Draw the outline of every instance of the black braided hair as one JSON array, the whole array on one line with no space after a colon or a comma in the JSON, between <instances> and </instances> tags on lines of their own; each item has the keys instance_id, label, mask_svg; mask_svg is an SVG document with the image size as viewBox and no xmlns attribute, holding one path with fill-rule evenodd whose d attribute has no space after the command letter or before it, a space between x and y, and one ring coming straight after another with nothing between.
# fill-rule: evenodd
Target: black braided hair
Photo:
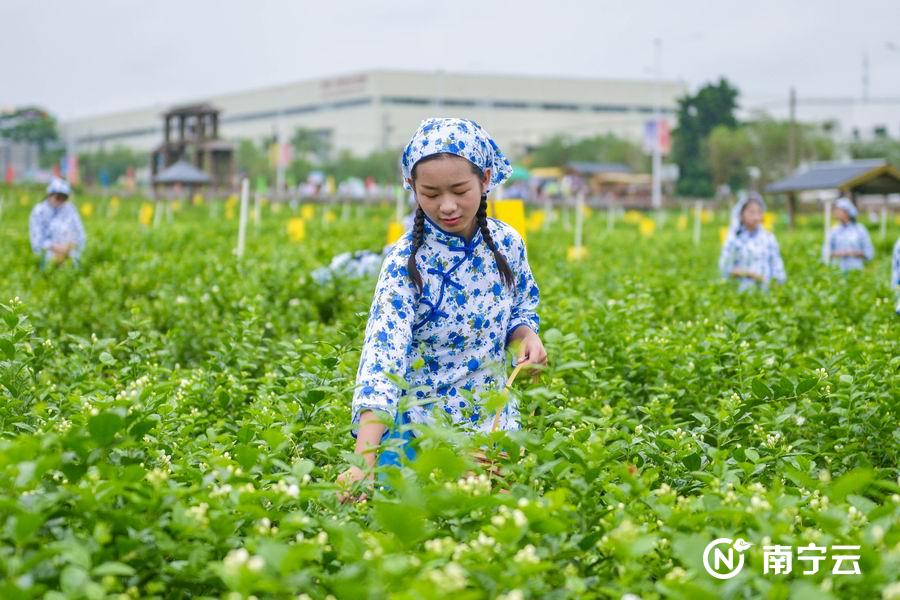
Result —
<instances>
[{"instance_id":1,"label":"black braided hair","mask_svg":"<svg viewBox=\"0 0 900 600\"><path fill-rule=\"evenodd\" d=\"M510 267L504 256L500 253L490 233L487 218L487 194L482 194L481 201L476 216L477 224L482 234L482 236L492 253L504 284L509 288L514 287L514 276Z\"/></svg>"},{"instance_id":2,"label":"black braided hair","mask_svg":"<svg viewBox=\"0 0 900 600\"><path fill-rule=\"evenodd\" d=\"M424 232L425 214L421 207L417 206L413 228L413 235L411 253L408 259L407 264L408 275L418 291L421 293L423 289L423 285L422 278L417 268L416 261L416 254L424 240Z\"/></svg>"}]
</instances>

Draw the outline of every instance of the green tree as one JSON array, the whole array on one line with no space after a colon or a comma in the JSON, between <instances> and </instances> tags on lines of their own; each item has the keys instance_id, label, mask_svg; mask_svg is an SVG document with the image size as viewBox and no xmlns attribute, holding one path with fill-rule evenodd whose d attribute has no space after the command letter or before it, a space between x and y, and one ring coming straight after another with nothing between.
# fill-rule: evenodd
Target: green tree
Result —
<instances>
[{"instance_id":1,"label":"green tree","mask_svg":"<svg viewBox=\"0 0 900 600\"><path fill-rule=\"evenodd\" d=\"M328 161L332 150L330 140L326 132L302 128L297 128L290 140L295 152L295 159L306 163L322 165Z\"/></svg>"},{"instance_id":2,"label":"green tree","mask_svg":"<svg viewBox=\"0 0 900 600\"><path fill-rule=\"evenodd\" d=\"M147 153L134 151L127 147L117 146L109 150L103 150L93 153L85 153L79 154L79 167L82 178L86 183L96 183L100 181L101 174L105 171L110 182L115 182L126 173L129 167L136 168L150 163Z\"/></svg>"},{"instance_id":3,"label":"green tree","mask_svg":"<svg viewBox=\"0 0 900 600\"><path fill-rule=\"evenodd\" d=\"M877 158L886 160L895 167L900 168L900 140L888 138L880 138L867 141L861 141L850 144L849 149L851 156L858 159L870 159Z\"/></svg>"},{"instance_id":4,"label":"green tree","mask_svg":"<svg viewBox=\"0 0 900 600\"><path fill-rule=\"evenodd\" d=\"M267 145L263 143L259 145L251 140L245 139L239 141L236 157L236 166L238 171L244 173L253 180L260 176L271 178L273 174L266 149Z\"/></svg>"},{"instance_id":5,"label":"green tree","mask_svg":"<svg viewBox=\"0 0 900 600\"><path fill-rule=\"evenodd\" d=\"M645 171L649 169L649 159L638 144L611 134L606 134L576 140L566 136L553 136L531 150L523 160L528 166L561 167L570 162L600 162L623 163L638 171Z\"/></svg>"},{"instance_id":6,"label":"green tree","mask_svg":"<svg viewBox=\"0 0 900 600\"><path fill-rule=\"evenodd\" d=\"M56 120L52 115L38 107L30 106L15 109L11 112L0 115L0 138L21 142L30 142L38 145L39 150L43 152L51 144L59 139Z\"/></svg>"},{"instance_id":7,"label":"green tree","mask_svg":"<svg viewBox=\"0 0 900 600\"><path fill-rule=\"evenodd\" d=\"M770 183L786 176L791 172L789 149L790 122L776 120L765 114L758 114L744 125L751 140L753 148L752 164L760 169L761 174L759 184L761 189ZM828 160L834 157L834 143L822 125L797 123L797 162Z\"/></svg>"},{"instance_id":8,"label":"green tree","mask_svg":"<svg viewBox=\"0 0 900 600\"><path fill-rule=\"evenodd\" d=\"M679 100L678 115L678 126L673 132L673 160L679 166L680 176L677 187L678 193L690 196L711 197L714 192L713 179L709 162L709 150L707 138L717 126L732 128L738 126L734 112L737 106L738 90L722 77L717 84L706 84L693 96L687 95Z\"/></svg>"},{"instance_id":9,"label":"green tree","mask_svg":"<svg viewBox=\"0 0 900 600\"><path fill-rule=\"evenodd\" d=\"M742 127L733 128L721 125L713 129L707 139L707 149L710 172L715 187L726 184L733 189L738 189L747 186L748 178L748 169L753 158L754 150L750 136L746 128Z\"/></svg>"}]
</instances>

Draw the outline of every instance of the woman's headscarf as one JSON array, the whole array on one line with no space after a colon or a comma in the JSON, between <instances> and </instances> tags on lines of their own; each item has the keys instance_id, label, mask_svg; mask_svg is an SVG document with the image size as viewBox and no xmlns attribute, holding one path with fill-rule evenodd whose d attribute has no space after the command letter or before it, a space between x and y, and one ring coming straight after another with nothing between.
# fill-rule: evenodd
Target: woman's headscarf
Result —
<instances>
[{"instance_id":1,"label":"woman's headscarf","mask_svg":"<svg viewBox=\"0 0 900 600\"><path fill-rule=\"evenodd\" d=\"M855 221L858 215L858 211L857 207L853 204L851 200L845 197L841 197L835 202L835 207L841 209L847 213L851 220Z\"/></svg>"},{"instance_id":2,"label":"woman's headscarf","mask_svg":"<svg viewBox=\"0 0 900 600\"><path fill-rule=\"evenodd\" d=\"M733 208L731 214L731 218L729 226L729 236L737 236L742 227L741 216L744 209L750 202L757 202L761 207L764 212L767 208L763 198L757 191L742 192L738 201Z\"/></svg>"},{"instance_id":3,"label":"woman's headscarf","mask_svg":"<svg viewBox=\"0 0 900 600\"><path fill-rule=\"evenodd\" d=\"M439 153L453 154L469 160L483 171L491 169L491 179L487 185L487 192L506 180L512 172L510 163L490 136L480 125L470 120L455 118L431 118L422 122L403 152L400 162L404 188L412 190L408 180L414 167L422 158Z\"/></svg>"}]
</instances>

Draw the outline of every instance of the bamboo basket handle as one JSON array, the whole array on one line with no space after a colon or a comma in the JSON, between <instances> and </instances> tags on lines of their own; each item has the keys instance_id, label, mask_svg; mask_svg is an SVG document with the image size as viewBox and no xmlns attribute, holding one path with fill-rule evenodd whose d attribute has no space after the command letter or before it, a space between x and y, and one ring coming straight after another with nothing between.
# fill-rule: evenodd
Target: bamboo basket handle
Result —
<instances>
[{"instance_id":1,"label":"bamboo basket handle","mask_svg":"<svg viewBox=\"0 0 900 600\"><path fill-rule=\"evenodd\" d=\"M504 392L507 393L513 384L520 371L526 363L519 363L513 370L507 380L505 385ZM493 422L491 430L492 433L498 429L501 414L505 406L502 406L497 409Z\"/></svg>"}]
</instances>

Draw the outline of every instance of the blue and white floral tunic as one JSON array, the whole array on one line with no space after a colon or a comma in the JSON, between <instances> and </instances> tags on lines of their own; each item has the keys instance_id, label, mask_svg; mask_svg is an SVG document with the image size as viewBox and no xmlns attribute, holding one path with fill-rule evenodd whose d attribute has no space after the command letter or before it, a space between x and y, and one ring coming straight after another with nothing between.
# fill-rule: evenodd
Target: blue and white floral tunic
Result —
<instances>
[{"instance_id":1,"label":"blue and white floral tunic","mask_svg":"<svg viewBox=\"0 0 900 600\"><path fill-rule=\"evenodd\" d=\"M52 258L52 253L50 249L52 245L74 243L76 247L69 253L73 260L77 262L85 245L85 233L76 207L70 202L66 202L55 208L48 200L44 200L35 206L30 215L29 224L30 241L33 252L47 259Z\"/></svg>"},{"instance_id":2,"label":"blue and white floral tunic","mask_svg":"<svg viewBox=\"0 0 900 600\"><path fill-rule=\"evenodd\" d=\"M367 410L383 411L396 420L401 398L409 423L436 424L432 411L439 411L466 430L490 431L494 415L482 414L479 391L503 388L507 363L505 351L509 335L522 324L538 333L539 319L535 311L539 301L539 291L532 274L522 238L511 226L490 218L487 223L494 242L507 261L516 279L513 290L504 286L494 258L479 229L468 243L462 236L443 231L426 216L423 242L415 256L424 288L420 294L408 277L407 261L411 251L412 232L407 232L389 253L382 268L369 315L352 404L352 435L357 436L360 412ZM519 429L519 410L512 398L500 416L499 430ZM391 374L404 380L409 389L404 391L390 378Z\"/></svg>"},{"instance_id":3,"label":"blue and white floral tunic","mask_svg":"<svg viewBox=\"0 0 900 600\"><path fill-rule=\"evenodd\" d=\"M778 243L774 235L761 227L757 227L756 231L750 232L741 227L736 234L728 236L721 252L719 265L723 278L730 278L731 270L738 269L750 271L761 275L764 280L760 285L754 278L745 277L738 278L739 290L744 290L758 285L767 286L772 279L781 283L786 282L786 275Z\"/></svg>"},{"instance_id":4,"label":"blue and white floral tunic","mask_svg":"<svg viewBox=\"0 0 900 600\"><path fill-rule=\"evenodd\" d=\"M854 222L835 225L830 231L823 248L823 260L828 261L836 252L857 251L864 253L864 257L849 257L831 258L830 262L839 266L844 271L863 269L865 261L871 260L874 256L874 250L867 228L861 224Z\"/></svg>"}]
</instances>

